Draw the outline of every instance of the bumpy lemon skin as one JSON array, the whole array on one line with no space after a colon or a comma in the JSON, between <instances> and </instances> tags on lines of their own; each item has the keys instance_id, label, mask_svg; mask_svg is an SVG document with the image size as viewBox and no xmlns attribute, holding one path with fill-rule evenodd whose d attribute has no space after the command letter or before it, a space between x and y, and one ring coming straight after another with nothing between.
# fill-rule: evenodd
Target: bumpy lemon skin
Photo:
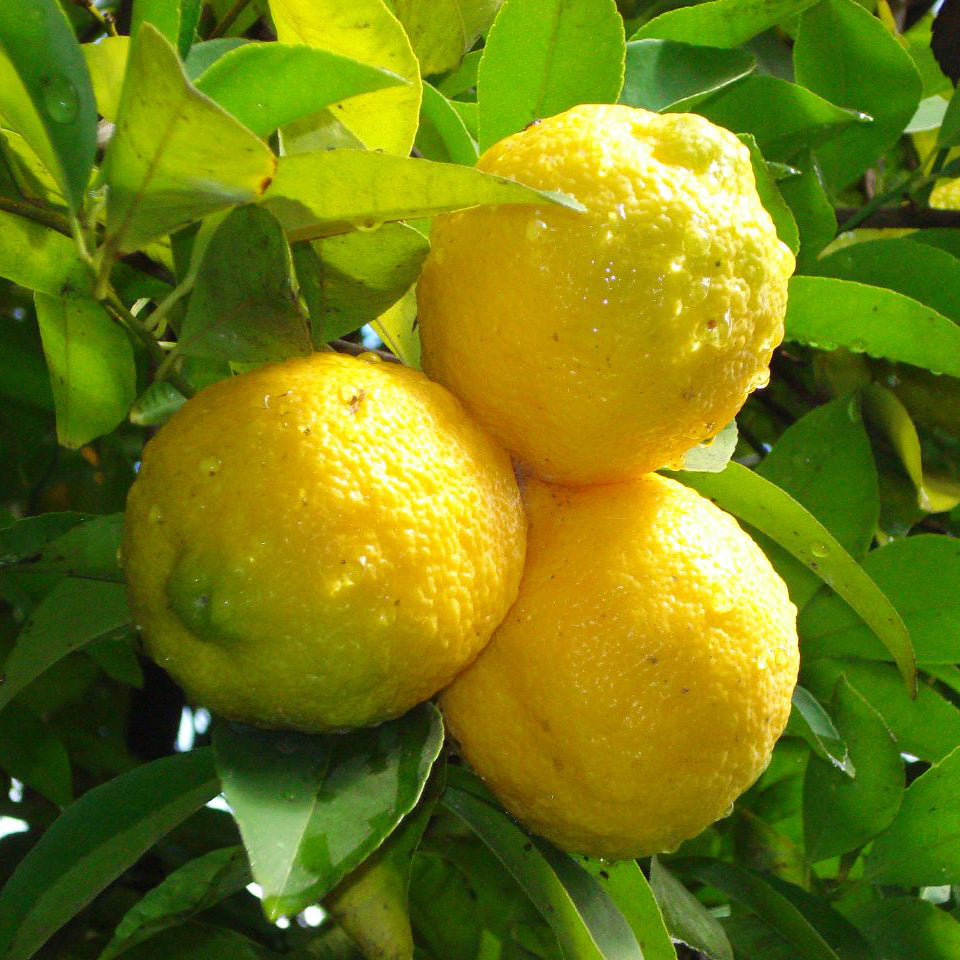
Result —
<instances>
[{"instance_id":1,"label":"bumpy lemon skin","mask_svg":"<svg viewBox=\"0 0 960 960\"><path fill-rule=\"evenodd\" d=\"M476 208L437 218L431 233L432 248L417 288L423 370L453 391L496 437L543 479L572 485L624 481L677 461L690 448L721 430L735 415L751 390L766 383L771 352L782 341L787 285L795 261L760 202L747 149L730 133L693 114L660 115L624 106L581 105L491 146L478 161L482 170L576 197L588 210L585 214L554 206Z\"/></svg>"},{"instance_id":2,"label":"bumpy lemon skin","mask_svg":"<svg viewBox=\"0 0 960 960\"><path fill-rule=\"evenodd\" d=\"M629 858L668 851L728 813L735 799L760 775L787 720L798 669L796 613L784 585L758 547L730 517L700 495L671 480L653 474L630 483L575 489L532 481L524 492L529 519L527 563L518 599L480 657L440 697L445 723L473 768L517 819L566 850L611 858Z\"/></svg>"},{"instance_id":3,"label":"bumpy lemon skin","mask_svg":"<svg viewBox=\"0 0 960 960\"><path fill-rule=\"evenodd\" d=\"M148 444L127 504L122 552L131 608L151 654L194 698L225 717L271 727L324 731L374 724L396 716L434 694L479 653L517 594L525 548L525 520L509 457L466 414L453 396L415 371L392 364L324 353L262 368L209 387L190 400Z\"/></svg>"}]
</instances>

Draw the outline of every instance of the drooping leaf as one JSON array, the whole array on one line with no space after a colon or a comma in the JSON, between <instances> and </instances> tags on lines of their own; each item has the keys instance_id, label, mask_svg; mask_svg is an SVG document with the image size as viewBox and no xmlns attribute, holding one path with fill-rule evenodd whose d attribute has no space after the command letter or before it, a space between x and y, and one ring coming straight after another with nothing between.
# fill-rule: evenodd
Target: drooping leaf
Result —
<instances>
[{"instance_id":1,"label":"drooping leaf","mask_svg":"<svg viewBox=\"0 0 960 960\"><path fill-rule=\"evenodd\" d=\"M60 444L69 448L77 448L111 430L124 419L136 395L136 374L132 347L128 335L95 300L76 297L56 297L36 292L35 304L56 407L57 433Z\"/></svg>"},{"instance_id":2,"label":"drooping leaf","mask_svg":"<svg viewBox=\"0 0 960 960\"><path fill-rule=\"evenodd\" d=\"M149 22L142 27L133 42L115 127L100 175L109 187L106 214L106 234L102 256L107 257L137 249L182 225L210 213L253 200L263 192L273 176L276 160L267 146L229 114L190 86L174 50Z\"/></svg>"},{"instance_id":3,"label":"drooping leaf","mask_svg":"<svg viewBox=\"0 0 960 960\"><path fill-rule=\"evenodd\" d=\"M63 743L45 722L32 711L18 704L8 704L0 713L0 769L36 790L55 804L65 806L72 798L71 767L69 758Z\"/></svg>"},{"instance_id":4,"label":"drooping leaf","mask_svg":"<svg viewBox=\"0 0 960 960\"><path fill-rule=\"evenodd\" d=\"M608 103L617 101L623 83L625 50L623 22L612 0L505 0L488 35L478 73L479 144L481 151L534 121L558 114L579 103Z\"/></svg>"},{"instance_id":5,"label":"drooping leaf","mask_svg":"<svg viewBox=\"0 0 960 960\"><path fill-rule=\"evenodd\" d=\"M221 724L215 729L214 746L226 798L234 812L250 859L253 876L263 889L264 909L272 919L294 913L315 902L376 849L417 802L442 743L442 728L436 708L427 703L394 722L348 734L313 736Z\"/></svg>"},{"instance_id":6,"label":"drooping leaf","mask_svg":"<svg viewBox=\"0 0 960 960\"><path fill-rule=\"evenodd\" d=\"M76 246L70 238L55 230L34 221L0 210L0 276L29 289L54 297L70 293L83 294L92 289L92 276L88 267L79 259Z\"/></svg>"},{"instance_id":7,"label":"drooping leaf","mask_svg":"<svg viewBox=\"0 0 960 960\"><path fill-rule=\"evenodd\" d=\"M844 347L874 356L908 363L960 377L960 327L935 310L892 290L832 278L796 276L790 280L785 338L826 350Z\"/></svg>"},{"instance_id":8,"label":"drooping leaf","mask_svg":"<svg viewBox=\"0 0 960 960\"><path fill-rule=\"evenodd\" d=\"M447 164L374 152L341 149L282 157L275 178L265 195L264 203L280 220L291 240L311 239L346 232L355 226L371 229L385 222L428 216L447 211L488 203L557 203L575 208L579 206L570 199L536 190L510 180L457 164Z\"/></svg>"},{"instance_id":9,"label":"drooping leaf","mask_svg":"<svg viewBox=\"0 0 960 960\"><path fill-rule=\"evenodd\" d=\"M291 356L309 354L311 347L309 333L295 294L290 251L280 223L261 206L246 206L231 212L216 229L208 241L201 261L178 343L183 355L250 363L282 360Z\"/></svg>"},{"instance_id":10,"label":"drooping leaf","mask_svg":"<svg viewBox=\"0 0 960 960\"><path fill-rule=\"evenodd\" d=\"M348 5L332 0L270 0L270 9L279 40L285 43L306 45L330 51L388 71L406 80L407 84L370 93L339 104L329 112L329 119L349 131L364 146L406 156L412 147L418 122L421 94L421 82L418 62L409 40L400 23L382 0L352 0Z\"/></svg>"},{"instance_id":11,"label":"drooping leaf","mask_svg":"<svg viewBox=\"0 0 960 960\"><path fill-rule=\"evenodd\" d=\"M732 960L733 953L722 927L693 894L661 864L659 858L655 857L651 860L650 883L671 936L693 948L702 951L716 960Z\"/></svg>"},{"instance_id":12,"label":"drooping leaf","mask_svg":"<svg viewBox=\"0 0 960 960\"><path fill-rule=\"evenodd\" d=\"M887 897L877 900L863 902L852 907L849 914L851 919L886 960L951 960L960 954L960 922L952 915L929 901L914 897Z\"/></svg>"},{"instance_id":13,"label":"drooping leaf","mask_svg":"<svg viewBox=\"0 0 960 960\"><path fill-rule=\"evenodd\" d=\"M27 141L54 176L75 213L82 203L93 166L96 149L97 121L95 100L84 58L63 10L55 0L24 0L0 5L0 113Z\"/></svg>"},{"instance_id":14,"label":"drooping leaf","mask_svg":"<svg viewBox=\"0 0 960 960\"><path fill-rule=\"evenodd\" d=\"M743 466L733 462L720 474L681 474L682 481L774 540L813 571L851 606L890 650L911 693L916 692L916 674L915 659L907 628L891 602L828 530L786 492Z\"/></svg>"},{"instance_id":15,"label":"drooping leaf","mask_svg":"<svg viewBox=\"0 0 960 960\"><path fill-rule=\"evenodd\" d=\"M854 850L865 844L890 824L899 809L904 790L904 771L898 748L883 720L856 689L841 676L835 688L830 711L848 748L856 772L853 778L843 775L834 765L814 756L809 759L804 781L803 806L805 850L811 860L816 861Z\"/></svg>"},{"instance_id":16,"label":"drooping leaf","mask_svg":"<svg viewBox=\"0 0 960 960\"><path fill-rule=\"evenodd\" d=\"M800 737L810 745L815 755L828 762L849 777L855 776L855 767L851 760L848 747L834 725L830 716L813 695L801 685L796 685L792 695L792 709L784 735Z\"/></svg>"},{"instance_id":17,"label":"drooping leaf","mask_svg":"<svg viewBox=\"0 0 960 960\"><path fill-rule=\"evenodd\" d=\"M823 0L803 11L793 53L797 81L833 104L871 116L873 123L852 125L816 151L826 182L835 190L844 187L861 174L896 141L916 110L923 90L920 77L908 54L880 21L854 0Z\"/></svg>"},{"instance_id":18,"label":"drooping leaf","mask_svg":"<svg viewBox=\"0 0 960 960\"><path fill-rule=\"evenodd\" d=\"M210 749L171 756L146 764L88 791L59 817L22 861L0 894L0 945L7 960L26 960L50 937L165 834L218 793L218 787Z\"/></svg>"},{"instance_id":19,"label":"drooping leaf","mask_svg":"<svg viewBox=\"0 0 960 960\"><path fill-rule=\"evenodd\" d=\"M278 128L303 116L355 96L406 83L403 79L385 70L315 47L270 42L244 44L224 54L195 79L195 87L218 103L257 135L264 138Z\"/></svg>"},{"instance_id":20,"label":"drooping leaf","mask_svg":"<svg viewBox=\"0 0 960 960\"><path fill-rule=\"evenodd\" d=\"M655 111L687 109L719 90L748 75L756 66L755 57L741 49L724 50L719 48L692 45L677 41L651 38L631 41L626 44L625 74L619 102L627 105Z\"/></svg>"}]
</instances>

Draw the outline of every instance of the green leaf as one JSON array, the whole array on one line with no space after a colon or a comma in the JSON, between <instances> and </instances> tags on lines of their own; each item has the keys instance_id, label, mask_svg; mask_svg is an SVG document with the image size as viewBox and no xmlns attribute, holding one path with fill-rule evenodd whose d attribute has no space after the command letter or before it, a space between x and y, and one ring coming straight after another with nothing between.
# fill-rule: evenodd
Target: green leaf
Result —
<instances>
[{"instance_id":1,"label":"green leaf","mask_svg":"<svg viewBox=\"0 0 960 960\"><path fill-rule=\"evenodd\" d=\"M653 111L688 108L715 92L748 75L756 66L755 58L746 51L738 49L726 50L668 40L652 38L627 42L624 83L619 98L620 103Z\"/></svg>"},{"instance_id":2,"label":"green leaf","mask_svg":"<svg viewBox=\"0 0 960 960\"><path fill-rule=\"evenodd\" d=\"M705 883L717 887L733 899L754 912L772 928L796 947L798 960L839 960L837 955L820 934L794 905L761 876L739 865L702 858L690 858L670 863L681 873L691 875Z\"/></svg>"},{"instance_id":3,"label":"green leaf","mask_svg":"<svg viewBox=\"0 0 960 960\"><path fill-rule=\"evenodd\" d=\"M172 385L164 381L159 381L150 385L137 399L129 411L130 422L138 426L158 426L164 423L186 402L186 398Z\"/></svg>"},{"instance_id":4,"label":"green leaf","mask_svg":"<svg viewBox=\"0 0 960 960\"><path fill-rule=\"evenodd\" d=\"M640 949L630 927L596 881L562 853L533 840L499 810L474 794L456 787L448 787L443 798L444 806L467 824L493 852L517 881L555 932L565 957L578 960L642 960Z\"/></svg>"},{"instance_id":5,"label":"green leaf","mask_svg":"<svg viewBox=\"0 0 960 960\"><path fill-rule=\"evenodd\" d=\"M899 812L888 828L877 837L865 862L866 876L873 883L906 887L955 883L960 882L960 811L955 800L960 792L960 747L958 747L914 781L905 792Z\"/></svg>"},{"instance_id":6,"label":"green leaf","mask_svg":"<svg viewBox=\"0 0 960 960\"><path fill-rule=\"evenodd\" d=\"M321 897L379 846L417 802L444 739L438 712L428 703L393 722L347 734L320 736L258 730L231 724L218 724L214 736L217 763L227 801L233 810L250 858L253 877L262 886L264 910L271 919L300 911Z\"/></svg>"},{"instance_id":7,"label":"green leaf","mask_svg":"<svg viewBox=\"0 0 960 960\"><path fill-rule=\"evenodd\" d=\"M835 211L824 189L817 165L811 154L807 151L794 162L800 163L801 171L799 176L786 178L778 183L779 190L792 211L798 227L800 239L800 249L798 259L798 271L807 272L810 265L815 262L815 257L835 236L837 228Z\"/></svg>"},{"instance_id":8,"label":"green leaf","mask_svg":"<svg viewBox=\"0 0 960 960\"><path fill-rule=\"evenodd\" d=\"M494 19L501 0L394 0L393 7L410 40L424 76L446 72L458 66L462 58Z\"/></svg>"},{"instance_id":9,"label":"green leaf","mask_svg":"<svg viewBox=\"0 0 960 960\"><path fill-rule=\"evenodd\" d=\"M111 635L130 624L124 585L116 583L66 578L49 593L28 621L2 667L5 680L0 686L0 709L9 703L13 697L37 677L68 654L99 638Z\"/></svg>"},{"instance_id":10,"label":"green leaf","mask_svg":"<svg viewBox=\"0 0 960 960\"><path fill-rule=\"evenodd\" d=\"M650 883L671 936L696 950L702 951L715 960L733 960L732 949L720 923L715 919L692 893L663 866L658 857L652 857L650 869Z\"/></svg>"},{"instance_id":11,"label":"green leaf","mask_svg":"<svg viewBox=\"0 0 960 960\"><path fill-rule=\"evenodd\" d=\"M6 960L26 960L95 896L141 857L157 841L219 792L210 749L167 757L144 765L92 789L66 809L21 862L0 894L0 945Z\"/></svg>"},{"instance_id":12,"label":"green leaf","mask_svg":"<svg viewBox=\"0 0 960 960\"><path fill-rule=\"evenodd\" d=\"M436 89L448 98L457 97L472 90L476 87L479 65L483 52L482 48L466 54L459 66L441 78L435 79L434 84Z\"/></svg>"},{"instance_id":13,"label":"green leaf","mask_svg":"<svg viewBox=\"0 0 960 960\"><path fill-rule=\"evenodd\" d=\"M749 133L754 137L764 157L770 160L787 161L805 148L814 147L837 135L852 124L864 122L862 114L835 106L804 87L772 76L754 75L722 90L696 105L696 112L717 124L737 133Z\"/></svg>"},{"instance_id":14,"label":"green leaf","mask_svg":"<svg viewBox=\"0 0 960 960\"><path fill-rule=\"evenodd\" d=\"M915 660L908 632L901 618L889 600L828 530L786 492L743 466L733 462L720 474L681 474L680 479L747 523L769 536L812 570L853 608L890 650L913 696L916 690Z\"/></svg>"},{"instance_id":15,"label":"green leaf","mask_svg":"<svg viewBox=\"0 0 960 960\"><path fill-rule=\"evenodd\" d=\"M106 119L113 122L116 118L130 47L130 36L107 36L95 43L83 44L81 48L88 68L95 97L98 112Z\"/></svg>"},{"instance_id":16,"label":"green leaf","mask_svg":"<svg viewBox=\"0 0 960 960\"><path fill-rule=\"evenodd\" d=\"M831 717L811 693L802 686L796 685L792 695L792 709L784 735L802 738L809 744L816 756L829 763L849 777L855 776L855 770L846 744L834 725Z\"/></svg>"},{"instance_id":17,"label":"green leaf","mask_svg":"<svg viewBox=\"0 0 960 960\"><path fill-rule=\"evenodd\" d=\"M87 266L79 259L76 246L70 238L35 221L0 210L0 275L26 288L55 297L68 293L86 293L92 289L92 276Z\"/></svg>"},{"instance_id":18,"label":"green leaf","mask_svg":"<svg viewBox=\"0 0 960 960\"><path fill-rule=\"evenodd\" d=\"M255 42L242 37L230 36L200 42L194 45L184 60L184 70L189 80L193 82L219 59L231 51L248 43Z\"/></svg>"},{"instance_id":19,"label":"green leaf","mask_svg":"<svg viewBox=\"0 0 960 960\"><path fill-rule=\"evenodd\" d=\"M111 430L124 419L136 395L136 374L132 346L126 333L95 300L74 297L62 298L36 292L35 305L55 402L58 440L62 446L75 449Z\"/></svg>"},{"instance_id":20,"label":"green leaf","mask_svg":"<svg viewBox=\"0 0 960 960\"><path fill-rule=\"evenodd\" d=\"M960 924L955 917L926 900L913 897L886 897L853 905L848 913L849 917L862 931L884 960L952 960L960 955Z\"/></svg>"},{"instance_id":21,"label":"green leaf","mask_svg":"<svg viewBox=\"0 0 960 960\"><path fill-rule=\"evenodd\" d=\"M676 960L677 955L666 927L663 915L651 887L636 861L623 861L609 862L593 858L586 858L578 861L583 868L598 880L631 927L643 954L643 960Z\"/></svg>"},{"instance_id":22,"label":"green leaf","mask_svg":"<svg viewBox=\"0 0 960 960\"><path fill-rule=\"evenodd\" d=\"M93 166L96 149L97 125L96 105L88 71L72 29L56 0L23 0L18 3L0 3L0 113L26 140L55 177L74 212L81 206Z\"/></svg>"},{"instance_id":23,"label":"green leaf","mask_svg":"<svg viewBox=\"0 0 960 960\"><path fill-rule=\"evenodd\" d=\"M417 128L422 88L419 66L409 40L400 23L382 0L353 0L346 5L337 0L270 0L270 9L279 40L285 43L302 44L330 51L391 72L406 80L408 84L366 94L339 105L330 112L331 119L345 128L366 147L406 156L412 147Z\"/></svg>"},{"instance_id":24,"label":"green leaf","mask_svg":"<svg viewBox=\"0 0 960 960\"><path fill-rule=\"evenodd\" d=\"M89 515L76 512L52 512L24 518L14 522L0 530L0 565L7 565L32 556L40 551L45 544L60 537L71 529L89 519Z\"/></svg>"},{"instance_id":25,"label":"green leaf","mask_svg":"<svg viewBox=\"0 0 960 960\"><path fill-rule=\"evenodd\" d=\"M313 343L318 347L370 323L395 304L416 280L429 249L429 241L417 231L403 223L390 223L372 231L355 231L294 246L294 259L301 288L309 310Z\"/></svg>"},{"instance_id":26,"label":"green leaf","mask_svg":"<svg viewBox=\"0 0 960 960\"><path fill-rule=\"evenodd\" d=\"M666 12L645 24L631 39L657 38L679 41L690 44L722 48L738 47L773 26L794 16L818 1L816 0L712 0L705 3Z\"/></svg>"},{"instance_id":27,"label":"green leaf","mask_svg":"<svg viewBox=\"0 0 960 960\"><path fill-rule=\"evenodd\" d=\"M137 945L128 953L124 954L125 960L207 960L278 960L281 955L266 951L261 945L237 932L224 927L192 921L164 931L157 936Z\"/></svg>"},{"instance_id":28,"label":"green leaf","mask_svg":"<svg viewBox=\"0 0 960 960\"><path fill-rule=\"evenodd\" d=\"M134 38L144 23L149 22L154 27L173 45L177 45L180 33L181 11L181 0L134 0L129 35Z\"/></svg>"},{"instance_id":29,"label":"green leaf","mask_svg":"<svg viewBox=\"0 0 960 960\"><path fill-rule=\"evenodd\" d=\"M424 84L420 121L415 144L421 155L428 159L474 166L478 157L477 146L468 131L460 115L449 100L441 93L429 84Z\"/></svg>"},{"instance_id":30,"label":"green leaf","mask_svg":"<svg viewBox=\"0 0 960 960\"><path fill-rule=\"evenodd\" d=\"M844 247L817 260L811 267L809 272L819 276L830 277L891 289L933 308L960 325L960 262L949 253L906 238L889 238L878 240L868 240Z\"/></svg>"},{"instance_id":31,"label":"green leaf","mask_svg":"<svg viewBox=\"0 0 960 960\"><path fill-rule=\"evenodd\" d=\"M749 134L739 134L739 138L748 148L757 188L757 192L763 205L773 220L779 239L784 242L795 255L799 248L799 232L791 211L781 195L776 182L754 138Z\"/></svg>"},{"instance_id":32,"label":"green leaf","mask_svg":"<svg viewBox=\"0 0 960 960\"><path fill-rule=\"evenodd\" d=\"M244 44L222 55L194 81L196 87L219 104L258 136L266 137L280 127L296 119L352 97L404 83L402 78L385 70L325 50L306 46L269 42Z\"/></svg>"},{"instance_id":33,"label":"green leaf","mask_svg":"<svg viewBox=\"0 0 960 960\"><path fill-rule=\"evenodd\" d=\"M122 529L123 514L91 517L71 526L60 535L53 537L21 557L8 559L0 555L0 569L11 562L16 562L15 570L20 573L60 573L68 576L121 583L123 579L118 560ZM65 515L55 514L50 516L56 517Z\"/></svg>"},{"instance_id":34,"label":"green leaf","mask_svg":"<svg viewBox=\"0 0 960 960\"><path fill-rule=\"evenodd\" d=\"M116 128L105 157L101 175L108 186L105 242L100 254L105 258L134 250L180 226L212 212L255 199L268 186L277 161L267 146L233 117L189 85L174 49L148 22L134 39L119 107Z\"/></svg>"},{"instance_id":35,"label":"green leaf","mask_svg":"<svg viewBox=\"0 0 960 960\"><path fill-rule=\"evenodd\" d=\"M183 355L250 363L263 363L311 353L309 333L295 294L290 251L280 225L268 211L259 206L248 206L232 211L215 230L206 246L178 342Z\"/></svg>"},{"instance_id":36,"label":"green leaf","mask_svg":"<svg viewBox=\"0 0 960 960\"><path fill-rule=\"evenodd\" d=\"M97 960L109 960L169 928L180 924L245 888L250 881L250 870L244 850L238 845L212 851L189 861L166 876L162 882L150 890L124 915L110 942Z\"/></svg>"},{"instance_id":37,"label":"green leaf","mask_svg":"<svg viewBox=\"0 0 960 960\"><path fill-rule=\"evenodd\" d=\"M960 661L960 541L937 535L922 535L896 540L868 554L862 566L893 603L909 628L919 664L948 664ZM852 656L876 660L889 660L889 654L849 611L825 593L814 598L801 615L800 625L804 641L804 655L809 658L821 656Z\"/></svg>"},{"instance_id":38,"label":"green leaf","mask_svg":"<svg viewBox=\"0 0 960 960\"><path fill-rule=\"evenodd\" d=\"M873 164L881 154L895 143L917 108L922 92L921 79L908 54L882 22L853 0L822 0L802 13L793 55L797 82L834 104L873 117L873 124L851 126L834 139L818 148L817 155L825 180L834 191L843 188Z\"/></svg>"},{"instance_id":39,"label":"green leaf","mask_svg":"<svg viewBox=\"0 0 960 960\"><path fill-rule=\"evenodd\" d=\"M699 444L684 455L683 467L685 471L721 473L730 461L735 451L738 440L738 433L736 421L732 421L710 440Z\"/></svg>"},{"instance_id":40,"label":"green leaf","mask_svg":"<svg viewBox=\"0 0 960 960\"><path fill-rule=\"evenodd\" d=\"M419 370L421 357L419 336L416 328L417 306L415 290L411 289L395 304L377 318L371 324L390 351L405 364Z\"/></svg>"},{"instance_id":41,"label":"green leaf","mask_svg":"<svg viewBox=\"0 0 960 960\"><path fill-rule=\"evenodd\" d=\"M796 276L790 279L785 338L825 350L844 347L873 356L896 360L960 377L960 327L933 309L894 291L835 278Z\"/></svg>"},{"instance_id":42,"label":"green leaf","mask_svg":"<svg viewBox=\"0 0 960 960\"><path fill-rule=\"evenodd\" d=\"M0 766L7 774L20 780L59 806L65 806L72 798L71 765L63 743L43 720L30 710L18 704L9 704L0 713Z\"/></svg>"},{"instance_id":43,"label":"green leaf","mask_svg":"<svg viewBox=\"0 0 960 960\"><path fill-rule=\"evenodd\" d=\"M936 146L940 149L948 148L960 145L960 97L954 92L948 104L941 123Z\"/></svg>"},{"instance_id":44,"label":"green leaf","mask_svg":"<svg viewBox=\"0 0 960 960\"><path fill-rule=\"evenodd\" d=\"M385 222L420 217L482 204L534 204L548 202L579 209L578 204L557 194L550 194L473 168L381 153L343 149L281 157L275 178L262 201L280 220L291 240L309 239L345 232L356 226L371 229Z\"/></svg>"},{"instance_id":45,"label":"green leaf","mask_svg":"<svg viewBox=\"0 0 960 960\"><path fill-rule=\"evenodd\" d=\"M534 121L560 113L580 103L609 103L617 101L624 78L624 27L613 0L505 0L488 35L478 73L479 144L481 151Z\"/></svg>"},{"instance_id":46,"label":"green leaf","mask_svg":"<svg viewBox=\"0 0 960 960\"><path fill-rule=\"evenodd\" d=\"M804 781L803 808L805 851L813 862L857 849L872 839L892 822L900 806L904 788L904 770L899 751L882 717L842 675L836 685L831 706L831 713L848 748L856 772L853 778L844 775L832 764L813 755L808 762Z\"/></svg>"}]
</instances>

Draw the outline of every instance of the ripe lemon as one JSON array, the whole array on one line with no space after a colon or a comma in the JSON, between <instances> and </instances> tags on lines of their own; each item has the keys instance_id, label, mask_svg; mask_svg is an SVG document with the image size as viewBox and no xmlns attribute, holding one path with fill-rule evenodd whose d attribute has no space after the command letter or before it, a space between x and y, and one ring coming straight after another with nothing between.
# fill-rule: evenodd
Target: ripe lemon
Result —
<instances>
[{"instance_id":1,"label":"ripe lemon","mask_svg":"<svg viewBox=\"0 0 960 960\"><path fill-rule=\"evenodd\" d=\"M191 399L149 443L128 500L122 554L133 614L151 653L193 697L229 719L317 731L372 724L399 715L438 690L480 651L516 596L524 557L526 520L509 457L477 427L450 393L409 368L327 353L255 370L212 386Z\"/></svg>"},{"instance_id":2,"label":"ripe lemon","mask_svg":"<svg viewBox=\"0 0 960 960\"><path fill-rule=\"evenodd\" d=\"M588 209L585 214L558 207L483 207L436 218L431 235L432 248L417 289L424 371L453 391L497 438L544 479L576 484L627 480L671 462L730 422L751 390L765 383L771 351L782 339L787 283L795 262L758 198L748 150L732 134L695 115L660 115L624 106L583 105L532 126L491 147L479 160L480 169L575 197Z\"/></svg>"},{"instance_id":3,"label":"ripe lemon","mask_svg":"<svg viewBox=\"0 0 960 960\"><path fill-rule=\"evenodd\" d=\"M781 581L761 551L734 520L698 494L669 479L650 475L622 484L577 489L530 482L525 495L529 522L527 560L519 597L483 654L440 696L445 721L468 761L515 817L566 850L613 858L629 858L670 850L730 811L733 801L760 775L788 718L798 667L796 612Z\"/></svg>"}]
</instances>

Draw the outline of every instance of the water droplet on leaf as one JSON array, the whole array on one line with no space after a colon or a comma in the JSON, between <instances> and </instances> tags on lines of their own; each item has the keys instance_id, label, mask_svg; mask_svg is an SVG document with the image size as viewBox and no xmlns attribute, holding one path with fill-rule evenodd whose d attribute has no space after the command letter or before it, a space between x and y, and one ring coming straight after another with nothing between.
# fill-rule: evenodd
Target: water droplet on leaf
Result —
<instances>
[{"instance_id":1,"label":"water droplet on leaf","mask_svg":"<svg viewBox=\"0 0 960 960\"><path fill-rule=\"evenodd\" d=\"M70 123L76 118L79 108L79 96L76 86L61 73L55 72L42 77L41 81L44 110L51 120L57 123L64 124Z\"/></svg>"}]
</instances>

